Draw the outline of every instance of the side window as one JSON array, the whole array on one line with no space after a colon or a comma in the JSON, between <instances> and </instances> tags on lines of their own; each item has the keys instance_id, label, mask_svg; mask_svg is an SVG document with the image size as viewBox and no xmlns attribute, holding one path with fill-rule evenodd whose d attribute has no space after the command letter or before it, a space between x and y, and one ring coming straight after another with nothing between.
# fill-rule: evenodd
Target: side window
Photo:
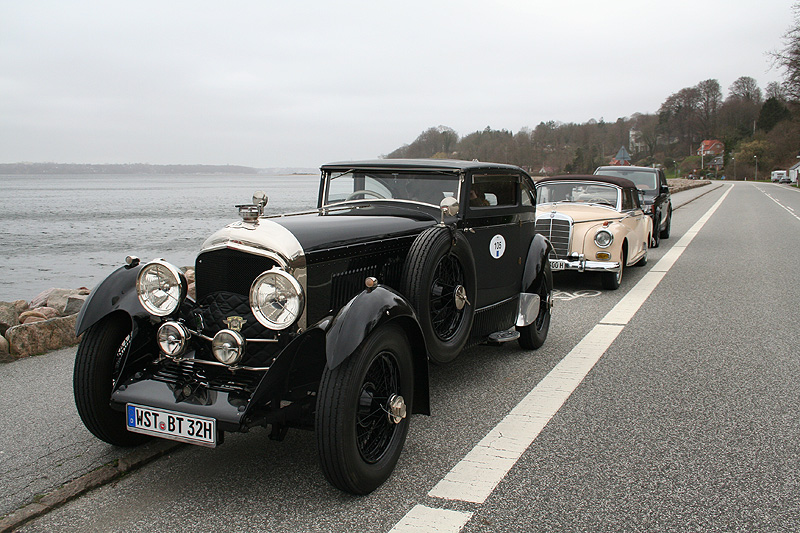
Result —
<instances>
[{"instance_id":1,"label":"side window","mask_svg":"<svg viewBox=\"0 0 800 533\"><path fill-rule=\"evenodd\" d=\"M528 180L523 177L521 186L522 192L522 205L527 206L532 206L536 204L536 196L535 189L532 183Z\"/></svg>"},{"instance_id":2,"label":"side window","mask_svg":"<svg viewBox=\"0 0 800 533\"><path fill-rule=\"evenodd\" d=\"M474 174L472 177L472 185L470 191L469 205L472 207L509 206L513 206L517 205L518 175L496 174Z\"/></svg>"},{"instance_id":3,"label":"side window","mask_svg":"<svg viewBox=\"0 0 800 533\"><path fill-rule=\"evenodd\" d=\"M622 211L630 210L634 209L636 205L633 195L634 194L632 189L624 189L622 196Z\"/></svg>"}]
</instances>

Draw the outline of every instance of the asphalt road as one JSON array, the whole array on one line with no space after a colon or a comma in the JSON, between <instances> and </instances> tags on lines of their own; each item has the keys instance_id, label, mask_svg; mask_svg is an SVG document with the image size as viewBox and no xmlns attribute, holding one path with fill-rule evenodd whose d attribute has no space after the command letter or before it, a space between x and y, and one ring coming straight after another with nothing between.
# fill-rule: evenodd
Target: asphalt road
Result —
<instances>
[{"instance_id":1,"label":"asphalt road","mask_svg":"<svg viewBox=\"0 0 800 533\"><path fill-rule=\"evenodd\" d=\"M538 352L526 352L511 344L500 347L481 346L464 352L452 365L431 368L432 417L415 416L398 468L386 484L365 498L346 495L327 485L318 466L313 433L291 431L283 443L269 441L266 431L229 435L218 450L184 446L130 474L85 495L23 526L21 531L376 531L403 530L408 514L424 508L464 519L463 531L796 531L800 523L799 456L800 367L797 312L800 301L800 191L777 185L738 183L675 194L676 202L704 194L676 211L671 238L650 251L647 266L627 269L620 291L603 291L594 275L569 273L556 276L557 300L548 341ZM0 367L0 474L5 512L83 472L123 456L127 452L97 442L80 425L71 400L71 350L65 350ZM619 325L613 343L482 503L434 497L428 493L568 355L646 275L655 274L661 258L682 251L629 322ZM726 193L724 200L701 228L689 231ZM442 529L422 520L418 531ZM684 247L676 246L688 232L694 238Z\"/></svg>"}]
</instances>

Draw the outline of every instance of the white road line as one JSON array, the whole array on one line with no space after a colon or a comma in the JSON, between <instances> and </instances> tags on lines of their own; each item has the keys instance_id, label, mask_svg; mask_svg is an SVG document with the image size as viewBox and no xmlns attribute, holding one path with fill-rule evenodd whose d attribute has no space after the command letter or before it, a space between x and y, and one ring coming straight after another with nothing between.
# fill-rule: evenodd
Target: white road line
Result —
<instances>
[{"instance_id":1,"label":"white road line","mask_svg":"<svg viewBox=\"0 0 800 533\"><path fill-rule=\"evenodd\" d=\"M785 210L792 216L798 220L800 220L800 216L794 213L794 211L791 207L785 206L778 200L763 190L759 189L762 192L769 198Z\"/></svg>"},{"instance_id":2,"label":"white road line","mask_svg":"<svg viewBox=\"0 0 800 533\"><path fill-rule=\"evenodd\" d=\"M456 533L461 530L471 517L473 513L433 508L421 505L417 505L402 518L390 531L390 533L424 533L422 532Z\"/></svg>"},{"instance_id":3,"label":"white road line","mask_svg":"<svg viewBox=\"0 0 800 533\"><path fill-rule=\"evenodd\" d=\"M434 486L427 496L478 504L483 503L540 433L600 359L689 244L733 189L733 184L722 196L661 259L575 347L481 441ZM439 531L437 523L424 523L431 510L446 513L454 512L417 505L390 531ZM403 524L413 523L416 529L398 529ZM449 531L459 531L470 518L471 513L458 529ZM438 520L439 516L434 513L431 520Z\"/></svg>"}]
</instances>

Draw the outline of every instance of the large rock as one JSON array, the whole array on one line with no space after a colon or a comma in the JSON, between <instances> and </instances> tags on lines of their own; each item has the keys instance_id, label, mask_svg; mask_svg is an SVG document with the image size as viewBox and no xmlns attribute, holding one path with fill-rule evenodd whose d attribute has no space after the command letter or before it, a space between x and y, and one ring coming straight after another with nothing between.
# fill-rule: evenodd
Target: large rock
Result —
<instances>
[{"instance_id":1,"label":"large rock","mask_svg":"<svg viewBox=\"0 0 800 533\"><path fill-rule=\"evenodd\" d=\"M17 307L14 302L0 302L0 335L4 335L8 328L18 325L19 323Z\"/></svg>"},{"instance_id":2,"label":"large rock","mask_svg":"<svg viewBox=\"0 0 800 533\"><path fill-rule=\"evenodd\" d=\"M76 345L80 339L75 337L75 328L77 315L71 315L67 317L60 317L33 323L18 325L8 329L5 336L9 343L11 357L18 358L40 354L67 346Z\"/></svg>"},{"instance_id":3,"label":"large rock","mask_svg":"<svg viewBox=\"0 0 800 533\"><path fill-rule=\"evenodd\" d=\"M4 336L0 335L0 363L11 362L14 359L10 356L9 349L9 344L7 340L6 340Z\"/></svg>"},{"instance_id":4,"label":"large rock","mask_svg":"<svg viewBox=\"0 0 800 533\"><path fill-rule=\"evenodd\" d=\"M56 309L60 316L66 316L78 311L70 312L77 305L79 310L81 304L75 301L70 302L71 299L84 300L89 293L89 289L83 287L78 289L70 289L52 288L42 292L31 301L30 308L35 309L42 307L50 307Z\"/></svg>"}]
</instances>

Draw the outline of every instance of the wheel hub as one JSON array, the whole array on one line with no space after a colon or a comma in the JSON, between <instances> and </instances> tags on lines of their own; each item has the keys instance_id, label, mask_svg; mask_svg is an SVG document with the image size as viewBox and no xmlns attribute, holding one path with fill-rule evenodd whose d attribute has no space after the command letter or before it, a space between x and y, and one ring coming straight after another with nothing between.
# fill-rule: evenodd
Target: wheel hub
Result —
<instances>
[{"instance_id":1,"label":"wheel hub","mask_svg":"<svg viewBox=\"0 0 800 533\"><path fill-rule=\"evenodd\" d=\"M454 297L456 309L460 311L469 303L466 293L466 288L462 285L458 285L454 291Z\"/></svg>"},{"instance_id":2,"label":"wheel hub","mask_svg":"<svg viewBox=\"0 0 800 533\"><path fill-rule=\"evenodd\" d=\"M387 413L390 423L398 424L406 417L407 413L406 405L402 396L395 394L393 394L389 399L387 403Z\"/></svg>"}]
</instances>

